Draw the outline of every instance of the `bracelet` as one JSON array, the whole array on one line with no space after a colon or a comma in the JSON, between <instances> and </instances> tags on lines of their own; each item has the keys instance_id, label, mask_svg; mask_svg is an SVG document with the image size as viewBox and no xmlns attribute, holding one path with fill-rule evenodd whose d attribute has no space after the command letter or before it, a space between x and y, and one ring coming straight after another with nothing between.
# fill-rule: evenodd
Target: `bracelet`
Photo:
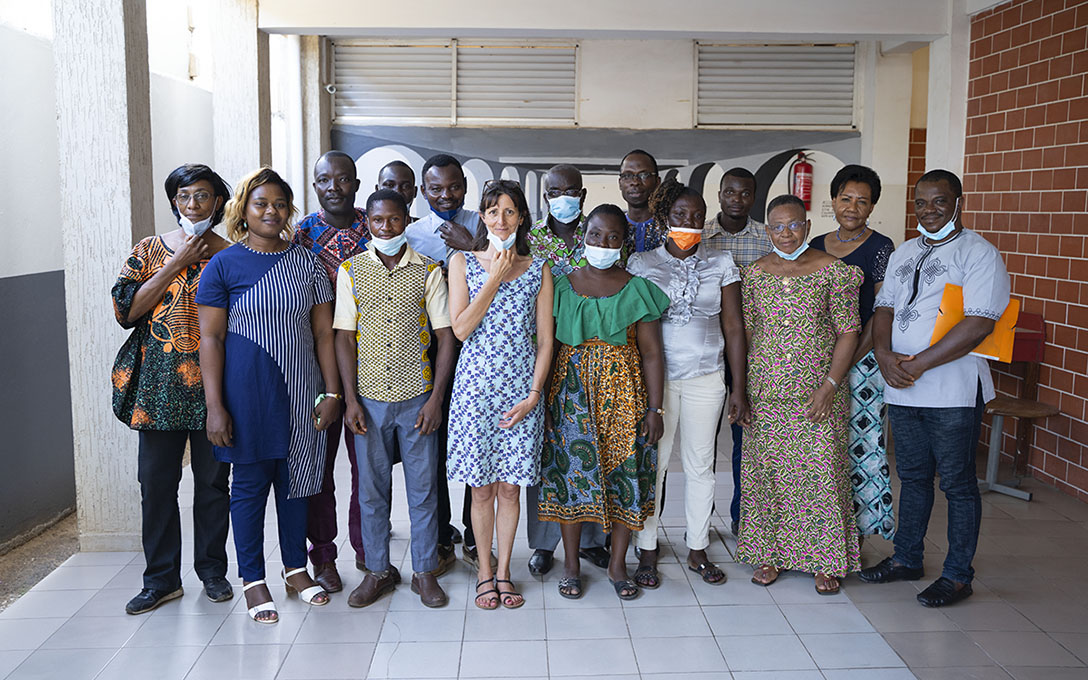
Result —
<instances>
[{"instance_id":1,"label":"bracelet","mask_svg":"<svg viewBox=\"0 0 1088 680\"><path fill-rule=\"evenodd\" d=\"M661 416L664 416L665 412L662 408L653 408L649 407L646 409L648 414L649 413L651 412L656 413Z\"/></svg>"},{"instance_id":2,"label":"bracelet","mask_svg":"<svg viewBox=\"0 0 1088 680\"><path fill-rule=\"evenodd\" d=\"M826 376L825 381L830 383L836 388L840 387L839 386L838 382L837 382L832 378L830 376Z\"/></svg>"},{"instance_id":3,"label":"bracelet","mask_svg":"<svg viewBox=\"0 0 1088 680\"><path fill-rule=\"evenodd\" d=\"M316 408L321 402L327 398L335 398L343 401L343 395L336 393L322 393L317 396L314 403L314 408Z\"/></svg>"},{"instance_id":4,"label":"bracelet","mask_svg":"<svg viewBox=\"0 0 1088 680\"><path fill-rule=\"evenodd\" d=\"M543 396L542 395L542 393L540 390L534 389L530 389L529 391L530 393L535 392L539 395Z\"/></svg>"}]
</instances>

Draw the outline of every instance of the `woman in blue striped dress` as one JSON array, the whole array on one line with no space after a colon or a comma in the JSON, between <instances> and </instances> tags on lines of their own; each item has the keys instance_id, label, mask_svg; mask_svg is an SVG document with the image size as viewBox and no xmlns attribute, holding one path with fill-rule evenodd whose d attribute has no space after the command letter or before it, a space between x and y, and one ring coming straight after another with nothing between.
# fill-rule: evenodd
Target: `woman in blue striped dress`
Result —
<instances>
[{"instance_id":1,"label":"woman in blue striped dress","mask_svg":"<svg viewBox=\"0 0 1088 680\"><path fill-rule=\"evenodd\" d=\"M217 460L232 463L231 511L238 565L250 618L261 623L275 623L279 618L265 582L263 517L269 491L274 486L280 547L286 587L311 605L327 604L328 596L306 571L307 498L321 490L325 450L325 429L338 417L342 404L331 330L333 289L316 255L286 239L293 210L291 188L273 171L264 167L245 178L226 208L224 222L230 237L239 242L215 255L205 269L196 297L202 339L200 354L208 413L207 430Z\"/></svg>"}]
</instances>

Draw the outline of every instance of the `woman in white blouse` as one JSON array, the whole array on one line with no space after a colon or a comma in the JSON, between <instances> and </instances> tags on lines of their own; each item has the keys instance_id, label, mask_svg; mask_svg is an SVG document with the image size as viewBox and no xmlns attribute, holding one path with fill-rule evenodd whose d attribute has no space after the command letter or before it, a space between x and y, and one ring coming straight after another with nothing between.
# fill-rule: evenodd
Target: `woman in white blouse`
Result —
<instances>
[{"instance_id":1,"label":"woman in white blouse","mask_svg":"<svg viewBox=\"0 0 1088 680\"><path fill-rule=\"evenodd\" d=\"M714 471L715 439L726 395L723 348L735 381L728 402L728 421L746 423L749 415L745 382L747 349L741 311L740 274L729 252L699 247L706 211L705 201L697 191L668 178L655 191L650 203L656 223L669 225L666 243L655 250L632 255L627 267L631 274L652 280L670 297L670 306L662 318L666 371L663 436L659 442L656 491L657 509L636 539L641 561L633 579L642 587L653 588L659 586L657 536L664 477L670 460L676 431L680 430L680 454L685 476L686 541L689 551L686 565L707 583L717 585L725 582L725 573L710 561L706 553L714 495Z\"/></svg>"}]
</instances>

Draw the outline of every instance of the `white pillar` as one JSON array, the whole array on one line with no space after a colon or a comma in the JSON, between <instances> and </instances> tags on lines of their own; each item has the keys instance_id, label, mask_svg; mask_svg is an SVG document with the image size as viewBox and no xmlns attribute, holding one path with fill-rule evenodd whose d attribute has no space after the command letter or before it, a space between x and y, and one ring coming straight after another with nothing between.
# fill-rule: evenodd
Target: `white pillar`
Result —
<instances>
[{"instance_id":1,"label":"white pillar","mask_svg":"<svg viewBox=\"0 0 1088 680\"><path fill-rule=\"evenodd\" d=\"M303 162L307 179L305 187L298 188L297 193L305 198L305 212L312 212L318 209L319 205L311 184L313 166L322 153L331 149L332 96L325 90L325 42L320 36L301 36L301 64L302 68L301 89L303 140ZM357 201L364 201L370 189L367 178L363 178L363 184Z\"/></svg>"},{"instance_id":2,"label":"white pillar","mask_svg":"<svg viewBox=\"0 0 1088 680\"><path fill-rule=\"evenodd\" d=\"M126 335L115 322L109 291L135 239L154 233L149 80L145 0L57 0L53 2L55 82L56 86L61 211L78 517L81 550L139 550L140 522L135 435L112 415L110 377L112 360Z\"/></svg>"},{"instance_id":3,"label":"white pillar","mask_svg":"<svg viewBox=\"0 0 1088 680\"><path fill-rule=\"evenodd\" d=\"M970 36L970 19L966 12L965 0L950 0L949 5L949 33L931 43L929 53L929 74L926 151L926 170L944 168L962 177L964 170L964 156L966 131Z\"/></svg>"},{"instance_id":4,"label":"white pillar","mask_svg":"<svg viewBox=\"0 0 1088 680\"><path fill-rule=\"evenodd\" d=\"M268 35L257 28L257 0L212 0L208 15L212 17L213 97L213 127L215 170L233 186L246 174L260 166L271 162L271 118L269 88L269 62Z\"/></svg>"},{"instance_id":5,"label":"white pillar","mask_svg":"<svg viewBox=\"0 0 1088 680\"><path fill-rule=\"evenodd\" d=\"M874 169L881 178L882 189L881 197L870 218L871 227L899 243L904 240L903 206L906 199L906 186L909 156L909 130L913 67L911 53L881 54L874 43L863 43L868 64L862 72L868 74L863 90L861 163Z\"/></svg>"}]
</instances>

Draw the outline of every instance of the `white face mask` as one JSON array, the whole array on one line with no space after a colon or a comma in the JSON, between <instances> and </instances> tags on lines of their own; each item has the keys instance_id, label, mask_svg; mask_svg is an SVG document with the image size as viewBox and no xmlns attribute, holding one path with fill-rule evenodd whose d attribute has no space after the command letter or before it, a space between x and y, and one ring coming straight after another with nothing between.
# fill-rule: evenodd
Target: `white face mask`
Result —
<instances>
[{"instance_id":1,"label":"white face mask","mask_svg":"<svg viewBox=\"0 0 1088 680\"><path fill-rule=\"evenodd\" d=\"M773 252L783 259L790 261L796 261L809 247L807 242L802 241L801 245L793 252L787 254L776 247L772 245Z\"/></svg>"},{"instance_id":2,"label":"white face mask","mask_svg":"<svg viewBox=\"0 0 1088 680\"><path fill-rule=\"evenodd\" d=\"M180 214L180 225L187 236L199 236L209 230L212 226L213 215L199 222L194 223L185 216Z\"/></svg>"},{"instance_id":3,"label":"white face mask","mask_svg":"<svg viewBox=\"0 0 1088 680\"><path fill-rule=\"evenodd\" d=\"M396 255L406 243L407 239L405 233L401 234L389 239L383 239L376 237L372 237L370 242L374 244L375 249L388 256Z\"/></svg>"},{"instance_id":4,"label":"white face mask","mask_svg":"<svg viewBox=\"0 0 1088 680\"><path fill-rule=\"evenodd\" d=\"M517 230L504 240L494 234L489 229L487 232L487 239L496 250L502 251L510 249L514 245L517 235Z\"/></svg>"},{"instance_id":5,"label":"white face mask","mask_svg":"<svg viewBox=\"0 0 1088 680\"><path fill-rule=\"evenodd\" d=\"M607 269L613 266L619 260L621 253L621 249L617 248L613 249L587 245L584 248L586 260L593 267L599 269Z\"/></svg>"},{"instance_id":6,"label":"white face mask","mask_svg":"<svg viewBox=\"0 0 1088 680\"><path fill-rule=\"evenodd\" d=\"M959 198L957 198L954 213L951 219L942 227L935 232L931 232L924 228L919 221L917 227L920 233L927 239L933 241L941 241L950 235L956 229L956 220L958 216L958 210Z\"/></svg>"}]
</instances>

